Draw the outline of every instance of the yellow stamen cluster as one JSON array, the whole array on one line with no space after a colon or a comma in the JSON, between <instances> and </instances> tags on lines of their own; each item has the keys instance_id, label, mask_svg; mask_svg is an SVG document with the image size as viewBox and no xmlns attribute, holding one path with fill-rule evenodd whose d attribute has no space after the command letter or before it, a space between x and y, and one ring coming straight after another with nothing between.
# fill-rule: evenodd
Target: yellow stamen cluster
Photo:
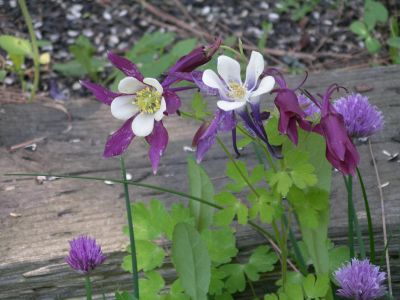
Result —
<instances>
[{"instance_id":1,"label":"yellow stamen cluster","mask_svg":"<svg viewBox=\"0 0 400 300\"><path fill-rule=\"evenodd\" d=\"M229 97L234 98L240 100L244 98L246 94L246 90L245 87L240 84L236 82L232 82L229 84L230 94L229 92Z\"/></svg>"},{"instance_id":2,"label":"yellow stamen cluster","mask_svg":"<svg viewBox=\"0 0 400 300\"><path fill-rule=\"evenodd\" d=\"M139 108L142 112L150 114L152 114L159 110L161 105L161 94L157 91L156 90L149 87L147 87L137 92L136 95L135 103Z\"/></svg>"}]
</instances>

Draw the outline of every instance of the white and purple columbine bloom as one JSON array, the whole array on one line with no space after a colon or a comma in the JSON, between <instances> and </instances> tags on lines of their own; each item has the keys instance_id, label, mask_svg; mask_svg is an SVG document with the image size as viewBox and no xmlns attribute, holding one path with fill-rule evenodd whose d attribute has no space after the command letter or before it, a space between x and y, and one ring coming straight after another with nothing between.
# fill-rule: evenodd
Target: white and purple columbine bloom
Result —
<instances>
[{"instance_id":1,"label":"white and purple columbine bloom","mask_svg":"<svg viewBox=\"0 0 400 300\"><path fill-rule=\"evenodd\" d=\"M236 60L224 55L218 57L217 66L218 74L209 69L205 70L199 79L199 73L192 73L193 80L199 87L205 93L217 96L220 100L217 102L218 110L214 118L208 127L201 127L197 133L194 140L197 146L197 161L201 160L214 142L218 131L232 131L233 146L236 153L239 154L236 144L236 114L240 116L244 122L245 126L252 134L256 134L260 139L264 141L272 154L278 156L275 149L269 143L263 124L265 113L260 113L260 97L273 89L276 80L271 76L263 76L264 68L264 60L262 56L259 52L253 51L246 69L246 77L244 83L241 78L241 69L240 65ZM252 109L250 114L247 103Z\"/></svg>"},{"instance_id":2,"label":"white and purple columbine bloom","mask_svg":"<svg viewBox=\"0 0 400 300\"><path fill-rule=\"evenodd\" d=\"M244 83L242 82L241 75L241 70L239 62L225 55L219 56L217 64L218 76L214 71L209 69L205 70L202 76L202 81L207 86L218 90L220 99L217 103L217 105L220 109L225 111L242 110L245 108L247 103L255 103L259 102L260 96L269 92L273 89L275 82L274 78L271 76L266 76L259 80L264 70L264 61L263 56L258 52L252 51L249 63L246 69L246 78Z\"/></svg>"},{"instance_id":3,"label":"white and purple columbine bloom","mask_svg":"<svg viewBox=\"0 0 400 300\"><path fill-rule=\"evenodd\" d=\"M103 254L100 246L96 244L96 240L86 236L80 236L76 238L69 242L70 246L69 254L66 258L66 261L71 268L82 274L86 274L90 272L103 263L106 258Z\"/></svg>"},{"instance_id":4,"label":"white and purple columbine bloom","mask_svg":"<svg viewBox=\"0 0 400 300\"><path fill-rule=\"evenodd\" d=\"M368 137L381 130L382 130L384 122L382 112L374 105L370 104L367 97L357 93L358 94L351 94L338 99L333 103L336 109L343 117L348 134L352 137L357 138L363 138Z\"/></svg>"},{"instance_id":5,"label":"white and purple columbine bloom","mask_svg":"<svg viewBox=\"0 0 400 300\"><path fill-rule=\"evenodd\" d=\"M380 272L379 267L371 264L368 259L360 261L357 259L352 259L351 263L346 264L333 273L340 287L337 293L339 296L356 300L373 300L383 296L386 292L384 284L386 277L385 272Z\"/></svg>"},{"instance_id":6,"label":"white and purple columbine bloom","mask_svg":"<svg viewBox=\"0 0 400 300\"><path fill-rule=\"evenodd\" d=\"M118 92L113 92L108 90L101 86L88 81L82 81L81 84L93 93L94 96L103 103L111 106L111 114L118 119L124 121L124 124L108 138L105 147L103 157L110 157L122 154L127 148L135 136L144 137L150 146L149 151L149 157L151 161L153 172L156 174L160 159L166 149L168 142L168 133L162 122L164 115L172 114L177 112L181 104L180 98L178 97L177 92L183 90L188 89L193 87L180 87L174 88L170 86L182 80L174 74L178 73L183 74L192 71L199 66L209 61L220 45L221 40L217 39L214 43L208 46L200 46L178 60L167 72L163 81L161 82L154 78L144 78L135 64L123 57L118 56L109 51L108 58L112 64L127 76L118 83Z\"/></svg>"}]
</instances>

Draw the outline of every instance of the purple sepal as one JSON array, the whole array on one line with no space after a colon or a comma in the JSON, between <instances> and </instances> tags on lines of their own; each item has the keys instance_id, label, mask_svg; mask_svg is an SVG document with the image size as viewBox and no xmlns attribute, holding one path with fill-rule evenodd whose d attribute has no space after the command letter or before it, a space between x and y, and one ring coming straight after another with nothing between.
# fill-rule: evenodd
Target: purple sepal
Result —
<instances>
[{"instance_id":1,"label":"purple sepal","mask_svg":"<svg viewBox=\"0 0 400 300\"><path fill-rule=\"evenodd\" d=\"M50 95L54 100L59 101L63 101L67 100L66 94L61 91L60 91L57 83L55 79L51 79L50 82Z\"/></svg>"},{"instance_id":2,"label":"purple sepal","mask_svg":"<svg viewBox=\"0 0 400 300\"><path fill-rule=\"evenodd\" d=\"M169 114L173 114L177 112L181 105L181 101L179 97L176 93L172 91L167 89L168 90L164 90L163 96L164 96L166 102L167 112Z\"/></svg>"},{"instance_id":3,"label":"purple sepal","mask_svg":"<svg viewBox=\"0 0 400 300\"><path fill-rule=\"evenodd\" d=\"M218 89L212 88L206 85L202 80L203 72L201 71L195 71L191 72L193 82L197 85L201 92L207 95L214 96L218 96L219 94L219 93Z\"/></svg>"},{"instance_id":4,"label":"purple sepal","mask_svg":"<svg viewBox=\"0 0 400 300\"><path fill-rule=\"evenodd\" d=\"M233 111L227 112L220 110L218 110L215 115L215 116L207 128L205 130L205 125L203 124L198 131L195 136L200 132L203 131L203 133L200 138L199 137L195 145L197 146L196 157L197 162L200 163L206 154L215 142L217 135L219 131L232 131L236 126L236 119ZM193 142L195 143L195 138Z\"/></svg>"},{"instance_id":5,"label":"purple sepal","mask_svg":"<svg viewBox=\"0 0 400 300\"><path fill-rule=\"evenodd\" d=\"M119 155L123 153L127 148L135 136L133 132L131 127L132 121L134 117L132 117L126 121L121 128L120 128L110 136L108 138L105 147L103 155L106 158Z\"/></svg>"},{"instance_id":6,"label":"purple sepal","mask_svg":"<svg viewBox=\"0 0 400 300\"><path fill-rule=\"evenodd\" d=\"M81 85L88 89L98 100L107 105L111 105L111 102L117 97L121 95L121 94L113 92L105 88L100 85L93 83L89 81L80 81Z\"/></svg>"},{"instance_id":7,"label":"purple sepal","mask_svg":"<svg viewBox=\"0 0 400 300\"><path fill-rule=\"evenodd\" d=\"M146 137L146 141L150 144L149 153L148 151L149 156L152 166L153 173L156 174L161 156L162 156L167 146L168 142L168 133L166 129L163 125L162 121L155 123L153 131L150 135Z\"/></svg>"},{"instance_id":8,"label":"purple sepal","mask_svg":"<svg viewBox=\"0 0 400 300\"><path fill-rule=\"evenodd\" d=\"M117 55L109 51L107 55L109 60L114 66L120 70L127 76L129 76L134 77L140 81L143 81L144 77L143 76L136 65L127 59L123 57Z\"/></svg>"}]
</instances>

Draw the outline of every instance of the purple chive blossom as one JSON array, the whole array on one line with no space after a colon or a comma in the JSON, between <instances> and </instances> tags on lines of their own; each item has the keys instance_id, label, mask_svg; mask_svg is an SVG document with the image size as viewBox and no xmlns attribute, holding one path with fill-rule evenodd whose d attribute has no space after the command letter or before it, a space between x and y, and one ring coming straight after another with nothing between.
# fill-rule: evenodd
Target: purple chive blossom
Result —
<instances>
[{"instance_id":1,"label":"purple chive blossom","mask_svg":"<svg viewBox=\"0 0 400 300\"><path fill-rule=\"evenodd\" d=\"M315 119L316 117L320 115L320 110L309 98L302 94L301 94L297 96L300 107L305 113L307 117L310 117L311 119Z\"/></svg>"},{"instance_id":2,"label":"purple chive blossom","mask_svg":"<svg viewBox=\"0 0 400 300\"><path fill-rule=\"evenodd\" d=\"M371 264L368 259L360 261L354 258L351 262L343 266L333 273L340 287L337 293L339 296L351 299L360 300L373 300L383 296L386 292L385 286L383 284L386 278L385 272L380 272L379 267Z\"/></svg>"},{"instance_id":3,"label":"purple chive blossom","mask_svg":"<svg viewBox=\"0 0 400 300\"><path fill-rule=\"evenodd\" d=\"M334 105L336 109L343 117L348 134L352 137L357 138L361 138L370 136L383 129L383 116L376 106L370 104L367 97L360 94L351 94L344 97L337 99Z\"/></svg>"},{"instance_id":4,"label":"purple chive blossom","mask_svg":"<svg viewBox=\"0 0 400 300\"><path fill-rule=\"evenodd\" d=\"M90 272L103 263L106 258L103 254L100 246L96 244L96 240L86 236L80 236L76 238L69 242L70 246L69 254L66 258L66 262L68 263L71 268L81 273L85 274Z\"/></svg>"},{"instance_id":5,"label":"purple chive blossom","mask_svg":"<svg viewBox=\"0 0 400 300\"><path fill-rule=\"evenodd\" d=\"M94 83L87 81L82 81L81 84L90 91L101 102L110 106L112 115L116 118L124 122L121 128L108 137L105 147L103 156L107 158L120 155L126 150L135 137L144 137L150 146L149 153L149 157L152 165L153 173L157 172L158 165L161 157L165 151L168 143L168 133L163 124L162 117L178 112L181 102L177 92L193 87L183 87L175 88L171 87L172 84L180 82L182 79L174 75L176 71L181 74L192 71L210 60L219 47L221 40L218 38L214 44L197 48L181 58L177 62L167 73L165 79L161 82L154 78L145 78L134 63L123 57L116 55L111 52L108 53L108 58L113 65L124 73L126 77L121 80L118 85L118 92L114 92Z\"/></svg>"}]
</instances>

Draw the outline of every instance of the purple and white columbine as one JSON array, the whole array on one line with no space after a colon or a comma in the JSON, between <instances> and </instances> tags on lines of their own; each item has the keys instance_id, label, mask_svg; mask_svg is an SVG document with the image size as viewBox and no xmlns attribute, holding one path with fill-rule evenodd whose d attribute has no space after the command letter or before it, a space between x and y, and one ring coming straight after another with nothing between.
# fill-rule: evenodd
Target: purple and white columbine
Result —
<instances>
[{"instance_id":1,"label":"purple and white columbine","mask_svg":"<svg viewBox=\"0 0 400 300\"><path fill-rule=\"evenodd\" d=\"M66 258L66 261L70 267L80 273L85 274L90 272L103 263L106 258L103 254L100 246L96 244L96 240L86 236L80 236L70 241L69 240L70 248L69 254Z\"/></svg>"},{"instance_id":2,"label":"purple and white columbine","mask_svg":"<svg viewBox=\"0 0 400 300\"><path fill-rule=\"evenodd\" d=\"M368 137L383 129L383 116L381 111L379 111L377 107L369 103L368 97L358 94L351 94L338 99L333 103L336 109L343 117L348 134L352 137L357 138L363 138Z\"/></svg>"},{"instance_id":3,"label":"purple and white columbine","mask_svg":"<svg viewBox=\"0 0 400 300\"><path fill-rule=\"evenodd\" d=\"M108 58L112 64L127 76L118 83L118 92L112 92L99 85L86 81L82 81L81 84L92 92L95 97L103 103L111 106L111 112L114 117L125 122L123 125L107 139L103 156L108 157L121 155L127 148L135 136L144 137L150 146L149 151L149 156L152 165L153 173L157 172L160 159L166 149L168 142L168 133L162 122L164 115L172 114L177 112L181 104L180 99L176 92L193 87L182 87L174 88L170 86L182 80L174 74L181 73L191 72L196 68L209 61L219 47L221 40L217 39L214 43L208 46L202 46L195 49L180 59L167 71L165 79L161 82L154 78L145 78L140 72L136 65L125 58L116 55L111 52L108 53Z\"/></svg>"},{"instance_id":4,"label":"purple and white columbine","mask_svg":"<svg viewBox=\"0 0 400 300\"><path fill-rule=\"evenodd\" d=\"M225 55L219 56L217 64L218 76L214 71L209 69L205 70L202 76L202 80L204 84L211 88L218 89L220 99L217 103L217 105L222 111L243 110L248 102L253 103L259 102L260 96L269 92L273 89L275 82L274 78L271 76L265 76L259 83L259 78L262 74L264 70L264 61L263 57L259 52L253 51L246 69L246 78L244 83L242 83L240 66L239 62Z\"/></svg>"},{"instance_id":5,"label":"purple and white columbine","mask_svg":"<svg viewBox=\"0 0 400 300\"><path fill-rule=\"evenodd\" d=\"M340 287L338 291L338 295L346 298L358 300L373 300L383 296L386 292L384 284L383 284L386 278L385 272L380 272L379 267L371 264L368 259L360 261L354 258L351 262L343 266L333 273Z\"/></svg>"}]
</instances>

